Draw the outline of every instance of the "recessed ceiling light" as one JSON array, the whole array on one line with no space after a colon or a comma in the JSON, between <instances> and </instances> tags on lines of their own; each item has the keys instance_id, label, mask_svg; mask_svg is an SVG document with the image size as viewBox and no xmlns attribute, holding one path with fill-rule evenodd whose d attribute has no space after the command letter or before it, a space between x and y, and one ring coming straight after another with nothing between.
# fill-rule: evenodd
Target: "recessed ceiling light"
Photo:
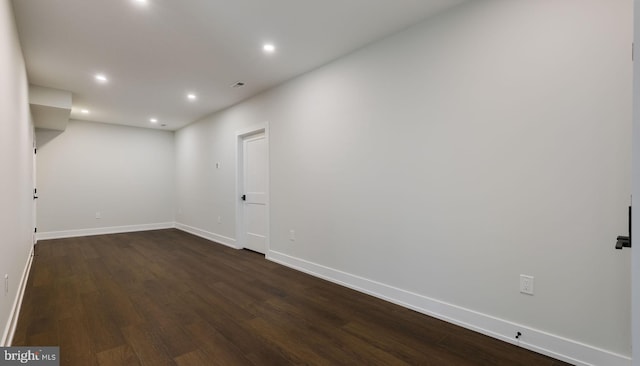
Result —
<instances>
[{"instance_id":1,"label":"recessed ceiling light","mask_svg":"<svg viewBox=\"0 0 640 366\"><path fill-rule=\"evenodd\" d=\"M266 53L274 53L276 49L274 45L269 43L263 45L263 51Z\"/></svg>"},{"instance_id":2,"label":"recessed ceiling light","mask_svg":"<svg viewBox=\"0 0 640 366\"><path fill-rule=\"evenodd\" d=\"M187 96L188 99L192 101L196 100L197 98L197 96L193 93L189 93Z\"/></svg>"},{"instance_id":3,"label":"recessed ceiling light","mask_svg":"<svg viewBox=\"0 0 640 366\"><path fill-rule=\"evenodd\" d=\"M154 118L150 118L150 120L148 120L152 123L157 123L158 121L158 119Z\"/></svg>"},{"instance_id":4,"label":"recessed ceiling light","mask_svg":"<svg viewBox=\"0 0 640 366\"><path fill-rule=\"evenodd\" d=\"M105 83L108 81L107 77L103 74L97 74L96 73L95 78L98 82Z\"/></svg>"},{"instance_id":5,"label":"recessed ceiling light","mask_svg":"<svg viewBox=\"0 0 640 366\"><path fill-rule=\"evenodd\" d=\"M81 112L83 114L89 114L90 112L89 110L85 109L81 109L80 113Z\"/></svg>"},{"instance_id":6,"label":"recessed ceiling light","mask_svg":"<svg viewBox=\"0 0 640 366\"><path fill-rule=\"evenodd\" d=\"M134 0L135 3L141 5L147 5L148 3L148 1L146 0Z\"/></svg>"}]
</instances>

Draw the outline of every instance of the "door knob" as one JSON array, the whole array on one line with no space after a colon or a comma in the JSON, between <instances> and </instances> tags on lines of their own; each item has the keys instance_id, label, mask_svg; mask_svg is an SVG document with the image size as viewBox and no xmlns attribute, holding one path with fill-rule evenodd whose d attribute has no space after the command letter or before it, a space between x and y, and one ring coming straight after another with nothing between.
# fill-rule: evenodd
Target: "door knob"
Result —
<instances>
[{"instance_id":1,"label":"door knob","mask_svg":"<svg viewBox=\"0 0 640 366\"><path fill-rule=\"evenodd\" d=\"M246 201L246 195L242 195L241 198L243 201Z\"/></svg>"}]
</instances>

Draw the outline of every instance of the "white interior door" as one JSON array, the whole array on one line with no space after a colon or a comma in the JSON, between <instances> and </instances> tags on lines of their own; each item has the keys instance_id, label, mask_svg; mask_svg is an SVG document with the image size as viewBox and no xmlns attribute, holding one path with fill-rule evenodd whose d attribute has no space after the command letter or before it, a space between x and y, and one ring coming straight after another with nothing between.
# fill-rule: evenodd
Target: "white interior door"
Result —
<instances>
[{"instance_id":1,"label":"white interior door","mask_svg":"<svg viewBox=\"0 0 640 366\"><path fill-rule=\"evenodd\" d=\"M268 160L268 147L264 132L248 136L243 139L243 184L244 192L242 192L244 219L244 247L257 252L266 254L267 228L267 198L268 182L267 178Z\"/></svg>"}]
</instances>

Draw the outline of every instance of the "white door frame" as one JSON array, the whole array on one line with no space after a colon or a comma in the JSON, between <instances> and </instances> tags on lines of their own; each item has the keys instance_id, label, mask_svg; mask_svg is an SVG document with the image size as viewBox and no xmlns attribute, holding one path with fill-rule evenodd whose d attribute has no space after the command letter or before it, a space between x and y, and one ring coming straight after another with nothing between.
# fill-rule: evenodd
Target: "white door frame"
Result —
<instances>
[{"instance_id":1,"label":"white door frame","mask_svg":"<svg viewBox=\"0 0 640 366\"><path fill-rule=\"evenodd\" d=\"M640 238L640 204L640 56L638 51L639 47L636 47L633 66L633 96L632 141L632 206L635 211L632 216L632 231L633 235L631 253L632 258L631 281L632 298L631 311L632 325L631 323L632 339L632 366L640 366ZM640 47L640 0L634 0L633 4L634 8L633 12L634 16L634 44L637 39Z\"/></svg>"},{"instance_id":2,"label":"white door frame","mask_svg":"<svg viewBox=\"0 0 640 366\"><path fill-rule=\"evenodd\" d=\"M33 128L33 154L32 171L33 189L34 199L33 197L32 210L33 230L32 234L33 236L32 241L32 245L38 244L37 243L37 199L38 196L37 189L37 143L36 139L35 128Z\"/></svg>"},{"instance_id":3,"label":"white door frame","mask_svg":"<svg viewBox=\"0 0 640 366\"><path fill-rule=\"evenodd\" d=\"M270 246L270 161L269 154L270 150L269 139L269 123L266 121L242 130L236 133L236 226L236 246L239 250L245 248L246 240L246 229L244 217L244 211L243 202L240 198L244 191L244 153L243 142L246 137L260 133L264 133L264 138L267 145L267 158L266 197L266 224L265 257L268 255Z\"/></svg>"}]
</instances>

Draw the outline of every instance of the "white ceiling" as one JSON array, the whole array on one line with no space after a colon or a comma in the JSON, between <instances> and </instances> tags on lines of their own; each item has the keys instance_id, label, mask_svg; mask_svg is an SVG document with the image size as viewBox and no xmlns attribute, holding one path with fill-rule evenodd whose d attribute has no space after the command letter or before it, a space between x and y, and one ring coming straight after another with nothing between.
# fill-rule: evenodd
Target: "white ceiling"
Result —
<instances>
[{"instance_id":1,"label":"white ceiling","mask_svg":"<svg viewBox=\"0 0 640 366\"><path fill-rule=\"evenodd\" d=\"M70 91L74 94L71 118L76 119L153 128L178 129L208 114L222 109L330 61L380 38L403 29L464 0L149 0L146 6L132 0L14 0L13 4L30 84ZM270 41L278 48L273 55L263 54L262 44ZM93 80L95 73L103 73L110 79L104 85ZM187 101L187 92L195 92L199 98L194 102ZM246 82L244 88L231 88L236 81ZM153 126L149 121L152 116L160 122ZM91 110L89 115L80 113L81 108Z\"/></svg>"}]
</instances>

